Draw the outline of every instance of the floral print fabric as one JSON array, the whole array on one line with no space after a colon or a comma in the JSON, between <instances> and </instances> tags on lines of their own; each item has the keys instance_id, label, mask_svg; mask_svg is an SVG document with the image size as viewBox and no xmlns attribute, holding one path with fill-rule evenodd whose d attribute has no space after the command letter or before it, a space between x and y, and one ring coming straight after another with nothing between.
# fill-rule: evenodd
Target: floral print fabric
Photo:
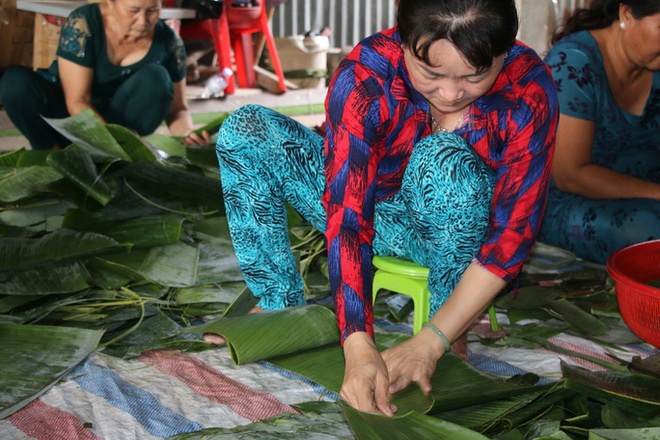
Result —
<instances>
[{"instance_id":1,"label":"floral print fabric","mask_svg":"<svg viewBox=\"0 0 660 440\"><path fill-rule=\"evenodd\" d=\"M568 36L556 44L547 55L545 61L551 68L559 94L561 114L591 121L595 123L595 135L592 153L592 163L646 180L660 183L660 72L655 72L651 91L642 115L634 115L621 108L614 99L607 78L602 56L596 42L588 31L581 31ZM648 199L608 200L593 200L561 192L551 183L546 214L538 240L570 250L579 257L604 264L610 253L622 247L639 242L660 238L660 202Z\"/></svg>"}]
</instances>

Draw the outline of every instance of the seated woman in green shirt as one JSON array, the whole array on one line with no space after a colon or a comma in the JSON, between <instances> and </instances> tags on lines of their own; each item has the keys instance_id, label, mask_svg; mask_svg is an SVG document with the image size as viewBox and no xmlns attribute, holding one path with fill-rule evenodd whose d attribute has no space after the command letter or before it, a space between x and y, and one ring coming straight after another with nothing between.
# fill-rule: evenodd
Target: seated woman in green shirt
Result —
<instances>
[{"instance_id":1,"label":"seated woman in green shirt","mask_svg":"<svg viewBox=\"0 0 660 440\"><path fill-rule=\"evenodd\" d=\"M59 119L74 115L87 108L92 109L103 122L118 124L133 130L140 135L150 134L165 120L172 135L185 137L184 144L200 144L209 142L208 134L198 135L193 133L192 119L185 97L186 58L183 42L160 18L161 0L109 0L103 3L93 3L82 6L71 13L61 29L56 61L47 69L39 69L35 72L28 68L19 66L9 68L0 81L0 96L10 119L29 141L34 150L40 150L66 147L70 142L46 123L42 117Z\"/></svg>"}]
</instances>

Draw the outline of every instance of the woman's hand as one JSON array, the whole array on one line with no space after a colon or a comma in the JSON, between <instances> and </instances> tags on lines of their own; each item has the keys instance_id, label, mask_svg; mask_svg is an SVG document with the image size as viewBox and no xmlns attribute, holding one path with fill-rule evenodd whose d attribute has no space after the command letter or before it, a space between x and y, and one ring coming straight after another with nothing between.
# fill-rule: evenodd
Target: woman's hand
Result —
<instances>
[{"instance_id":1,"label":"woman's hand","mask_svg":"<svg viewBox=\"0 0 660 440\"><path fill-rule=\"evenodd\" d=\"M376 348L371 336L364 332L355 332L347 337L344 343L344 351L346 362L344 379L340 393L343 400L352 407L362 411L377 413L382 413L390 417L394 415L396 407L390 404L388 389L389 385L387 367Z\"/></svg>"},{"instance_id":2,"label":"woman's hand","mask_svg":"<svg viewBox=\"0 0 660 440\"><path fill-rule=\"evenodd\" d=\"M416 382L425 394L431 391L430 379L435 370L438 361L445 351L444 343L431 330L424 328L410 339L383 352L382 357L385 362L389 376L389 394L393 394L404 389L412 382Z\"/></svg>"},{"instance_id":3,"label":"woman's hand","mask_svg":"<svg viewBox=\"0 0 660 440\"><path fill-rule=\"evenodd\" d=\"M182 144L187 145L208 145L210 142L210 136L208 132L202 131L200 135L192 131L182 140Z\"/></svg>"}]
</instances>

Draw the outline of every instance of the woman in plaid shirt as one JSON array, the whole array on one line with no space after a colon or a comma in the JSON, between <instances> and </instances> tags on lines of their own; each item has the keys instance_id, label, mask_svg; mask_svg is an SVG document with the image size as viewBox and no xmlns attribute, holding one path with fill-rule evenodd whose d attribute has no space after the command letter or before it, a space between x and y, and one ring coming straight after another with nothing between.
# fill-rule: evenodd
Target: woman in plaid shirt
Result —
<instances>
[{"instance_id":1,"label":"woman in plaid shirt","mask_svg":"<svg viewBox=\"0 0 660 440\"><path fill-rule=\"evenodd\" d=\"M532 247L544 209L558 117L556 89L549 71L533 50L514 40L519 25L514 0L399 0L397 26L364 39L340 65L331 82L326 101L326 139L280 114L256 105L237 110L220 129L217 148L227 214L235 250L248 286L260 301L258 307L266 310L304 304L302 281L289 248L284 200L326 235L331 288L347 363L341 397L354 408L392 415L395 410L388 397L414 380L427 392L436 363L454 341L463 340L461 353L465 356L465 332L505 286L517 276ZM374 346L371 257L377 254L407 258L430 268L431 324L405 342L380 354Z\"/></svg>"}]
</instances>

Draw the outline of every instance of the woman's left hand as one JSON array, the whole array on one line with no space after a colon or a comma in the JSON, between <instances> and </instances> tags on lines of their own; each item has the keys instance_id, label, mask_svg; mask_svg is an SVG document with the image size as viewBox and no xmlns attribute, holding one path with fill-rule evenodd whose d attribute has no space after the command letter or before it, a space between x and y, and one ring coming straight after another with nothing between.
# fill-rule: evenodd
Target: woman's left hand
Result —
<instances>
[{"instance_id":1,"label":"woman's left hand","mask_svg":"<svg viewBox=\"0 0 660 440\"><path fill-rule=\"evenodd\" d=\"M429 393L431 389L430 379L435 370L438 361L444 353L444 348L438 337L427 329L423 329L410 339L383 352L382 357L386 364L390 383L388 393L393 394L404 389L412 382L417 382L424 393Z\"/></svg>"},{"instance_id":2,"label":"woman's left hand","mask_svg":"<svg viewBox=\"0 0 660 440\"><path fill-rule=\"evenodd\" d=\"M182 141L182 144L187 145L208 145L210 142L210 136L208 132L202 131L200 135L194 132L190 132Z\"/></svg>"}]
</instances>

